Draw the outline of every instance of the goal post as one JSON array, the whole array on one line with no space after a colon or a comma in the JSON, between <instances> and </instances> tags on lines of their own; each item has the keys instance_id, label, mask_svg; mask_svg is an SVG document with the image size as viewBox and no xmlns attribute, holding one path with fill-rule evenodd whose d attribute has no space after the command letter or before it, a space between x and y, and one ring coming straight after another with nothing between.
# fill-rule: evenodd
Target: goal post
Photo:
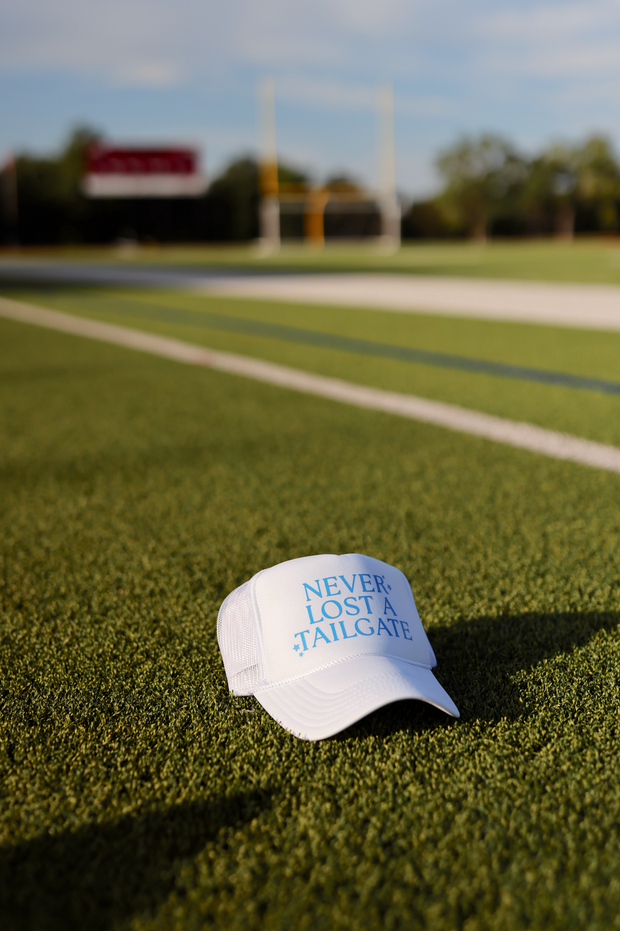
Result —
<instances>
[{"instance_id":1,"label":"goal post","mask_svg":"<svg viewBox=\"0 0 620 931\"><path fill-rule=\"evenodd\" d=\"M266 255L279 249L281 241L280 217L281 209L302 209L304 216L304 239L309 245L320 246L324 244L324 213L328 203L351 202L355 201L373 203L380 216L379 246L386 251L394 251L399 248L401 240L401 210L396 191L395 169L394 98L392 85L385 85L377 95L378 117L378 152L379 170L378 187L374 193L342 194L321 186L308 188L305 192L290 192L287 185L281 186L278 180L278 169L274 81L267 77L258 84L259 158L258 162L260 249Z\"/></svg>"},{"instance_id":2,"label":"goal post","mask_svg":"<svg viewBox=\"0 0 620 931\"><path fill-rule=\"evenodd\" d=\"M258 88L259 104L259 190L260 198L259 215L260 245L267 252L277 251L280 245L280 214L278 176L276 132L274 81L268 78L260 83Z\"/></svg>"},{"instance_id":3,"label":"goal post","mask_svg":"<svg viewBox=\"0 0 620 931\"><path fill-rule=\"evenodd\" d=\"M385 85L378 94L379 128L378 138L379 144L379 187L378 196L381 218L381 244L387 249L398 249L401 241L401 211L396 192L395 165L394 104L393 85Z\"/></svg>"}]
</instances>

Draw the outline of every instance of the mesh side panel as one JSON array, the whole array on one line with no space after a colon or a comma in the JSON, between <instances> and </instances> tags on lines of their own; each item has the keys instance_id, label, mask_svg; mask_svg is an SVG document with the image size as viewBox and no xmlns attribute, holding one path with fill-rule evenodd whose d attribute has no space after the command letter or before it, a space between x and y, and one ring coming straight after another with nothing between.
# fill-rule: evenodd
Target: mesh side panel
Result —
<instances>
[{"instance_id":1,"label":"mesh side panel","mask_svg":"<svg viewBox=\"0 0 620 931\"><path fill-rule=\"evenodd\" d=\"M251 580L231 592L222 604L218 615L217 635L230 690L237 695L249 695L267 684L265 678L262 660L256 632L256 624L251 597Z\"/></svg>"}]
</instances>

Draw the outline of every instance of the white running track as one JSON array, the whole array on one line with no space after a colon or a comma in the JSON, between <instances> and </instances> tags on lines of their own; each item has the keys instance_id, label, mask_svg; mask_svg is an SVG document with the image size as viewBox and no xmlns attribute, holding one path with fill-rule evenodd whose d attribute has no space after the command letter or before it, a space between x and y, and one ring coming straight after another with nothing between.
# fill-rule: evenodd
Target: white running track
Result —
<instances>
[{"instance_id":1,"label":"white running track","mask_svg":"<svg viewBox=\"0 0 620 931\"><path fill-rule=\"evenodd\" d=\"M214 276L194 281L193 288L201 293L235 297L333 305L364 307L403 312L429 312L434 314L615 331L620 330L620 287L611 285L562 284L542 282L496 281L477 279L387 274L297 274L281 275Z\"/></svg>"},{"instance_id":2,"label":"white running track","mask_svg":"<svg viewBox=\"0 0 620 931\"><path fill-rule=\"evenodd\" d=\"M381 411L478 436L552 457L620 473L620 449L525 423L517 422L428 399L354 384L243 356L211 350L178 340L45 309L0 297L0 316L23 323L28 323L147 352L189 364L204 366L294 390L365 408Z\"/></svg>"},{"instance_id":3,"label":"white running track","mask_svg":"<svg viewBox=\"0 0 620 931\"><path fill-rule=\"evenodd\" d=\"M620 331L620 286L614 285L497 280L386 273L340 273L322 274L232 272L220 269L196 270L131 264L119 265L0 258L0 281L21 280L125 287L136 285L190 290L206 294L301 303L363 307L401 312L414 312L580 328Z\"/></svg>"}]
</instances>

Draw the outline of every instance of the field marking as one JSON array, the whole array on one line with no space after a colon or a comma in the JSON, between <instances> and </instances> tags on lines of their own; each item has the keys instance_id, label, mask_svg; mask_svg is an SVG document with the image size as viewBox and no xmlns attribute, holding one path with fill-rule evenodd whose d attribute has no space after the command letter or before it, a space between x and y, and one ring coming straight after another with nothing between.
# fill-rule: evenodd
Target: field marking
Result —
<instances>
[{"instance_id":1,"label":"field marking","mask_svg":"<svg viewBox=\"0 0 620 931\"><path fill-rule=\"evenodd\" d=\"M115 315L123 314L149 321L158 321L235 333L249 334L299 345L326 348L348 353L437 367L549 385L620 395L620 381L615 381L482 359L394 344L378 342L366 339L225 314L213 313L207 310L189 310L160 302L152 303L141 298L133 300L125 295L115 301Z\"/></svg>"},{"instance_id":2,"label":"field marking","mask_svg":"<svg viewBox=\"0 0 620 931\"><path fill-rule=\"evenodd\" d=\"M545 282L495 281L480 279L369 273L334 274L305 274L270 276L214 277L196 282L193 289L205 294L317 304L363 307L401 312L412 312L547 325L620 331L620 287L611 285L565 284Z\"/></svg>"},{"instance_id":3,"label":"field marking","mask_svg":"<svg viewBox=\"0 0 620 931\"><path fill-rule=\"evenodd\" d=\"M433 400L350 383L339 379L323 376L252 358L205 348L179 340L46 309L0 297L0 316L19 322L33 324L54 330L98 340L154 354L189 364L204 366L278 386L360 407L389 413L480 437L556 458L610 471L620 473L620 448L549 430L532 424L514 421Z\"/></svg>"},{"instance_id":4,"label":"field marking","mask_svg":"<svg viewBox=\"0 0 620 931\"><path fill-rule=\"evenodd\" d=\"M408 313L418 313L612 331L620 331L620 286L614 285L503 280L396 273L303 273L265 270L261 272L212 269L151 268L144 266L118 265L0 258L0 280L63 283L106 286L176 288L209 295L300 303L360 307Z\"/></svg>"}]
</instances>

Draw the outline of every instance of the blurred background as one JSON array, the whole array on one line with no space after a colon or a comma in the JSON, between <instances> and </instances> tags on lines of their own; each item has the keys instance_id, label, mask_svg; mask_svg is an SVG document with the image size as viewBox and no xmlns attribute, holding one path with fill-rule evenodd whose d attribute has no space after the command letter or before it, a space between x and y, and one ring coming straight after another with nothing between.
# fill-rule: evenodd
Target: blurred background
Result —
<instances>
[{"instance_id":1,"label":"blurred background","mask_svg":"<svg viewBox=\"0 0 620 931\"><path fill-rule=\"evenodd\" d=\"M283 239L309 238L309 209L324 210L324 225L314 239L353 239L381 234L382 167L381 88L393 88L393 132L394 194L400 207L400 232L404 240L612 234L619 229L620 185L620 4L615 0L494 0L432 0L334 0L201 3L196 0L110 0L105 4L86 1L0 0L0 154L2 158L0 239L6 246L114 242L244 242L260 235L259 200L271 183L281 195L280 231ZM93 144L188 147L198 154L205 185L191 194L91 196L83 184L90 148ZM276 182L261 180L257 90L266 77L272 79L277 145Z\"/></svg>"}]
</instances>

